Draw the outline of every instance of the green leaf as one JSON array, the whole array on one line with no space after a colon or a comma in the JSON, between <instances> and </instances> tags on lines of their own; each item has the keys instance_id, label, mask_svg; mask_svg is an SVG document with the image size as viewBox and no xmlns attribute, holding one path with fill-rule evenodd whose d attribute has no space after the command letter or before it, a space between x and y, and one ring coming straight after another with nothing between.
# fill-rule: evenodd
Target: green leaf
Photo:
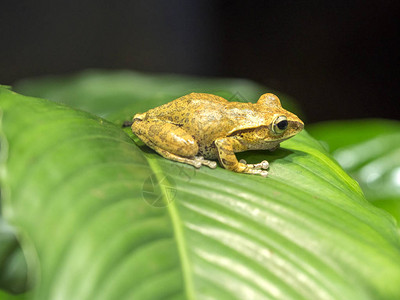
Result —
<instances>
[{"instance_id":1,"label":"green leaf","mask_svg":"<svg viewBox=\"0 0 400 300\"><path fill-rule=\"evenodd\" d=\"M27 290L27 274L26 263L22 251L16 238L14 230L0 217L0 289L4 289L12 293L21 293Z\"/></svg>"},{"instance_id":2,"label":"green leaf","mask_svg":"<svg viewBox=\"0 0 400 300\"><path fill-rule=\"evenodd\" d=\"M29 299L30 295L28 294L20 294L16 295L7 293L1 290L0 291L0 299L5 300L22 300Z\"/></svg>"},{"instance_id":3,"label":"green leaf","mask_svg":"<svg viewBox=\"0 0 400 300\"><path fill-rule=\"evenodd\" d=\"M367 199L376 206L384 209L390 213L400 222L400 122L389 120L376 120L335 121L318 124L311 126L309 130L313 136L325 143L333 155L345 170L349 172L360 184L364 192Z\"/></svg>"},{"instance_id":4,"label":"green leaf","mask_svg":"<svg viewBox=\"0 0 400 300\"><path fill-rule=\"evenodd\" d=\"M269 178L234 173L218 167L214 170L203 167L198 169L164 159L138 142L129 131L98 117L44 100L22 96L0 88L0 106L3 112L2 131L8 145L8 156L2 167L3 210L5 218L17 229L28 263L30 279L35 285L31 295L32 299L204 299L397 299L400 295L400 241L394 219L365 200L359 187L314 139L304 132L282 144L282 149L269 153L255 151L240 154L250 162L268 159L271 164ZM125 119L125 102L121 105L106 98L98 112L115 109L109 120L115 121ZM130 116L147 105L138 96L132 105L138 108ZM83 104L94 109L96 105L89 96ZM152 106L161 104L162 100L153 99Z\"/></svg>"}]
</instances>

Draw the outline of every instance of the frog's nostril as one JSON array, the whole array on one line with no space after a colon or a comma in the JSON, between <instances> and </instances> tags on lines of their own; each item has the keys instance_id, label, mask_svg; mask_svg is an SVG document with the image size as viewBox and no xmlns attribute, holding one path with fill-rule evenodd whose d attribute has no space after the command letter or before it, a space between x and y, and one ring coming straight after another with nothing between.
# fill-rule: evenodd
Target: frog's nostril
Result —
<instances>
[{"instance_id":1,"label":"frog's nostril","mask_svg":"<svg viewBox=\"0 0 400 300\"><path fill-rule=\"evenodd\" d=\"M304 123L296 121L295 124L295 128L300 131L304 128Z\"/></svg>"}]
</instances>

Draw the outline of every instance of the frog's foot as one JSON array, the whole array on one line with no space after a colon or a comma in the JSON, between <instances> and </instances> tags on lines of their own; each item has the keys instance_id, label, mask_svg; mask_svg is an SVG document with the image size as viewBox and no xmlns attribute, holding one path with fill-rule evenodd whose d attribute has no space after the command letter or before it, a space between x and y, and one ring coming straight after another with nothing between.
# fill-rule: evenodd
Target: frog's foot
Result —
<instances>
[{"instance_id":1,"label":"frog's foot","mask_svg":"<svg viewBox=\"0 0 400 300\"><path fill-rule=\"evenodd\" d=\"M208 167L213 169L216 168L217 164L215 161L205 160L203 156L195 156L194 159L194 161L198 164L194 166L200 169L201 165L203 165L208 166Z\"/></svg>"},{"instance_id":2,"label":"frog's foot","mask_svg":"<svg viewBox=\"0 0 400 300\"><path fill-rule=\"evenodd\" d=\"M216 168L217 164L215 161L206 160L201 156L194 156L190 158L186 157L183 157L169 152L153 145L153 149L161 155L166 158L175 161L191 165L195 167L195 168L199 168L203 165L205 165L211 168Z\"/></svg>"},{"instance_id":3,"label":"frog's foot","mask_svg":"<svg viewBox=\"0 0 400 300\"><path fill-rule=\"evenodd\" d=\"M255 174L265 177L269 174L265 169L268 169L269 165L267 161L262 161L261 163L253 164L249 164L244 160L238 161L234 152L234 146L239 150L241 145L235 139L231 137L226 137L228 138L223 138L215 140L215 144L218 150L219 160L222 166L227 169L240 173Z\"/></svg>"},{"instance_id":4,"label":"frog's foot","mask_svg":"<svg viewBox=\"0 0 400 300\"><path fill-rule=\"evenodd\" d=\"M267 171L264 171L269 168L269 164L268 161L265 160L259 163L255 164L247 164L247 162L243 159L242 159L238 162L243 164L246 166L245 173L253 174L257 174L262 176L263 177L267 177L268 173Z\"/></svg>"},{"instance_id":5,"label":"frog's foot","mask_svg":"<svg viewBox=\"0 0 400 300\"><path fill-rule=\"evenodd\" d=\"M152 145L152 148L161 155L165 158L182 163L188 164L193 166L196 168L200 168L202 164L202 162L201 160L197 160L193 158L183 157L169 152L159 147Z\"/></svg>"},{"instance_id":6,"label":"frog's foot","mask_svg":"<svg viewBox=\"0 0 400 300\"><path fill-rule=\"evenodd\" d=\"M243 159L242 158L239 162L247 165L249 168L254 169L267 169L269 168L269 164L268 161L265 160L259 163L255 164L247 164L247 162Z\"/></svg>"}]
</instances>

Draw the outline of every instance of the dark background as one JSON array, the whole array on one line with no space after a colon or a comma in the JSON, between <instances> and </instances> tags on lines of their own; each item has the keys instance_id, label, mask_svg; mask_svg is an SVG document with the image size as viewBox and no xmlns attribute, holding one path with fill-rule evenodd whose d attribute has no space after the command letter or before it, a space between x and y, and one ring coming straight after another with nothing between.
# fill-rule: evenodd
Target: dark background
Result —
<instances>
[{"instance_id":1,"label":"dark background","mask_svg":"<svg viewBox=\"0 0 400 300\"><path fill-rule=\"evenodd\" d=\"M2 1L0 7L0 83L11 84L21 78L41 75L69 73L87 68L125 68L154 72L170 72L196 75L238 77L253 79L267 86L289 94L297 99L311 122L335 119L376 117L398 119L400 115L399 90L399 33L400 1L214 1L210 0L164 1L160 0L118 1L93 0L89 1Z\"/></svg>"}]
</instances>

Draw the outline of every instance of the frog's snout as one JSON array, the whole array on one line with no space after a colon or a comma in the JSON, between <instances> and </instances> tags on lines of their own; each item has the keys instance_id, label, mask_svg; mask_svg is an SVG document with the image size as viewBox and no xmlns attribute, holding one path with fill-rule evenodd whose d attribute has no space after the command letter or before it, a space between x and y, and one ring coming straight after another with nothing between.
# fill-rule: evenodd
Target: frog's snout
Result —
<instances>
[{"instance_id":1,"label":"frog's snout","mask_svg":"<svg viewBox=\"0 0 400 300\"><path fill-rule=\"evenodd\" d=\"M293 121L292 126L295 131L298 132L302 131L304 128L304 123L300 120L296 121Z\"/></svg>"},{"instance_id":2,"label":"frog's snout","mask_svg":"<svg viewBox=\"0 0 400 300\"><path fill-rule=\"evenodd\" d=\"M141 120L145 119L146 113L137 113L139 114L135 114L132 121L133 121L133 122L137 120Z\"/></svg>"}]
</instances>

